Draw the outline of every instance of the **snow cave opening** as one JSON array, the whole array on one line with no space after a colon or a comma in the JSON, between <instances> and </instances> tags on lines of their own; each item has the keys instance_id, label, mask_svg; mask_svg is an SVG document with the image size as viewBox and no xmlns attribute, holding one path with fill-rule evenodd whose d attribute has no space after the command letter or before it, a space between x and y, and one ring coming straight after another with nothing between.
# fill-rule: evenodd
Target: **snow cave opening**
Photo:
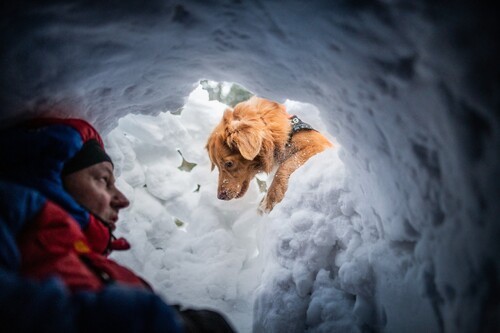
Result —
<instances>
[{"instance_id":1,"label":"snow cave opening","mask_svg":"<svg viewBox=\"0 0 500 333\"><path fill-rule=\"evenodd\" d=\"M118 120L118 126L105 137L106 148L114 160L118 186L131 199L131 205L123 214L117 231L131 242L132 250L126 254L116 253L114 258L143 274L167 300L193 306L207 306L222 310L237 326L241 332L251 331L255 298L262 283L262 273L266 270L268 251L262 244L266 232L264 224L283 219L283 210L279 204L269 216L262 217L257 211L259 203L265 194L273 175L258 174L244 197L227 202L216 199L217 170L211 171L205 145L209 134L220 120L225 109L249 98L254 95L240 84L201 80L188 97L185 105L180 109L151 116L130 114ZM286 100L287 111L304 119L335 143L335 148L317 161L313 158L305 164L313 164L307 172L296 171L299 179L292 175L284 204L288 209L291 204L296 211L291 218L299 229L306 230L309 223L328 224L328 217L312 203L304 204L306 196L326 201L321 197L325 190L317 190L318 175L329 169L337 174L327 179L330 187L341 188L344 181L344 167L338 156L340 146L326 129L317 108L309 104ZM314 277L311 273L301 277L303 293L312 285ZM315 248L309 256L325 255ZM291 232L285 242L289 248L291 240L294 236ZM328 244L328 240L323 238L322 243ZM317 222L310 221L312 215ZM310 185L304 185L309 179Z\"/></svg>"}]
</instances>

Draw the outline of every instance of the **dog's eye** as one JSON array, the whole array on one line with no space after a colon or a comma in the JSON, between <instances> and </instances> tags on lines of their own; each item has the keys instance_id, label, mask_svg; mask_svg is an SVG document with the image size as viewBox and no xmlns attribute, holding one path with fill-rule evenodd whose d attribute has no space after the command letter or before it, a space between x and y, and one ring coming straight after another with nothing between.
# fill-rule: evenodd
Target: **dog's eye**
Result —
<instances>
[{"instance_id":1,"label":"dog's eye","mask_svg":"<svg viewBox=\"0 0 500 333\"><path fill-rule=\"evenodd\" d=\"M225 165L226 168L231 168L233 166L233 162L231 161L226 161L224 165Z\"/></svg>"}]
</instances>

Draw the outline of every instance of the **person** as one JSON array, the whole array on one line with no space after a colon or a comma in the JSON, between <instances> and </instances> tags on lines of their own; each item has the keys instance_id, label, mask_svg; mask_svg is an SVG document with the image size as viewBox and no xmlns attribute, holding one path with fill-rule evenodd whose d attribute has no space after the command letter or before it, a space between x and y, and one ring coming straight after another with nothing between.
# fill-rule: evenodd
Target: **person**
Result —
<instances>
[{"instance_id":1,"label":"person","mask_svg":"<svg viewBox=\"0 0 500 333\"><path fill-rule=\"evenodd\" d=\"M78 119L43 118L29 121L0 132L0 267L0 332L7 332L189 332L235 332L222 314L206 309L185 309L169 305L154 293L150 285L132 271L107 257L112 250L126 250L131 247L124 238L117 239L113 234L120 210L128 206L130 202L115 185L112 159L106 154L100 134L86 121Z\"/></svg>"}]
</instances>

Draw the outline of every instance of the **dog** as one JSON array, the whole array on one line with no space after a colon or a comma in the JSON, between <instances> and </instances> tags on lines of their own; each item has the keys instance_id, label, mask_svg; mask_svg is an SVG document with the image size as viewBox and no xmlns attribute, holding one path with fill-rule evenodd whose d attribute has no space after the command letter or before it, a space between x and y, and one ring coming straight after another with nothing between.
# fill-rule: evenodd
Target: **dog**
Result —
<instances>
[{"instance_id":1,"label":"dog","mask_svg":"<svg viewBox=\"0 0 500 333\"><path fill-rule=\"evenodd\" d=\"M222 119L209 136L206 146L211 163L211 171L217 166L219 172L217 198L223 200L230 200L244 196L252 179L260 172L270 173L277 167L272 183L269 188L259 207L260 212L269 213L275 205L282 201L288 186L288 182L290 175L314 155L334 145L328 139L310 126L297 118L288 114L285 106L273 101L257 97L253 97L247 101L237 104L234 109L229 108L225 110Z\"/></svg>"}]
</instances>

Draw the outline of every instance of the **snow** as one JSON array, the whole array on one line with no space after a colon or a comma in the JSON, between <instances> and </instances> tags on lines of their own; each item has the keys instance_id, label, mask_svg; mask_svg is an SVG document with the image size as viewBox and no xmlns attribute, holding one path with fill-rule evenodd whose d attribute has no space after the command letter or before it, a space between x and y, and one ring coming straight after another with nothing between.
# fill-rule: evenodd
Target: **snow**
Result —
<instances>
[{"instance_id":1,"label":"snow","mask_svg":"<svg viewBox=\"0 0 500 333\"><path fill-rule=\"evenodd\" d=\"M106 3L77 0L40 5L28 2L7 4L1 14L0 91L2 125L34 115L67 115L87 118L106 136L106 145L115 162L119 186L133 203L121 216L119 231L133 243L131 252L114 254L116 259L140 272L166 300L189 306L208 306L226 313L242 332L459 332L494 331L498 328L499 230L498 152L500 148L498 108L498 44L494 33L499 24L493 10L461 1L447 4L399 1L309 2L298 1L184 1L180 4L161 1L138 2L134 0ZM211 172L203 145L225 106L215 101L207 101L207 93L197 86L202 79L239 83L259 96L284 102L307 122L336 140L338 147L315 157L293 174L285 200L265 217L254 211L262 196L255 181L244 198L227 202L216 200L217 171ZM183 160L197 165L189 172L178 170ZM230 92L227 85L222 85L221 94Z\"/></svg>"},{"instance_id":2,"label":"snow","mask_svg":"<svg viewBox=\"0 0 500 333\"><path fill-rule=\"evenodd\" d=\"M223 311L241 332L251 332L253 324L253 309L255 299L267 285L261 275L269 276L280 275L281 270L290 270L299 298L304 298L311 292L317 271L328 264L326 258L338 238L349 232L347 222L340 227L341 236L336 236L335 230L318 207L324 205L317 198L334 187L342 188L345 178L344 166L338 157L339 147L312 159L309 165L316 166L291 177L289 195L267 218L258 213L259 203L265 194L260 191L256 180L252 182L248 192L243 198L228 202L217 200L217 171L211 172L211 165L205 146L209 134L222 117L223 112L228 106L217 101L210 101L208 92L199 85L190 95L180 115L162 113L156 116L129 115L119 120L119 125L105 137L105 147L114 160L118 186L131 200L131 207L124 213L117 232L132 243L132 251L124 253L115 253L113 257L141 274L149 281L153 281L158 292L171 302L194 307L204 306ZM292 101L285 101L288 111L308 120L316 128L325 130L318 110L311 105ZM302 258L291 249L312 242ZM180 169L183 159L195 166L190 170ZM262 174L258 176L269 185L273 178ZM279 253L274 253L276 244L287 243L287 249L279 245ZM276 260L290 262L284 267L276 266ZM324 174L324 164L329 165L330 173ZM222 96L229 94L229 87L222 90ZM287 296L292 300L297 297L293 294ZM310 261L319 261L312 267Z\"/></svg>"}]
</instances>

